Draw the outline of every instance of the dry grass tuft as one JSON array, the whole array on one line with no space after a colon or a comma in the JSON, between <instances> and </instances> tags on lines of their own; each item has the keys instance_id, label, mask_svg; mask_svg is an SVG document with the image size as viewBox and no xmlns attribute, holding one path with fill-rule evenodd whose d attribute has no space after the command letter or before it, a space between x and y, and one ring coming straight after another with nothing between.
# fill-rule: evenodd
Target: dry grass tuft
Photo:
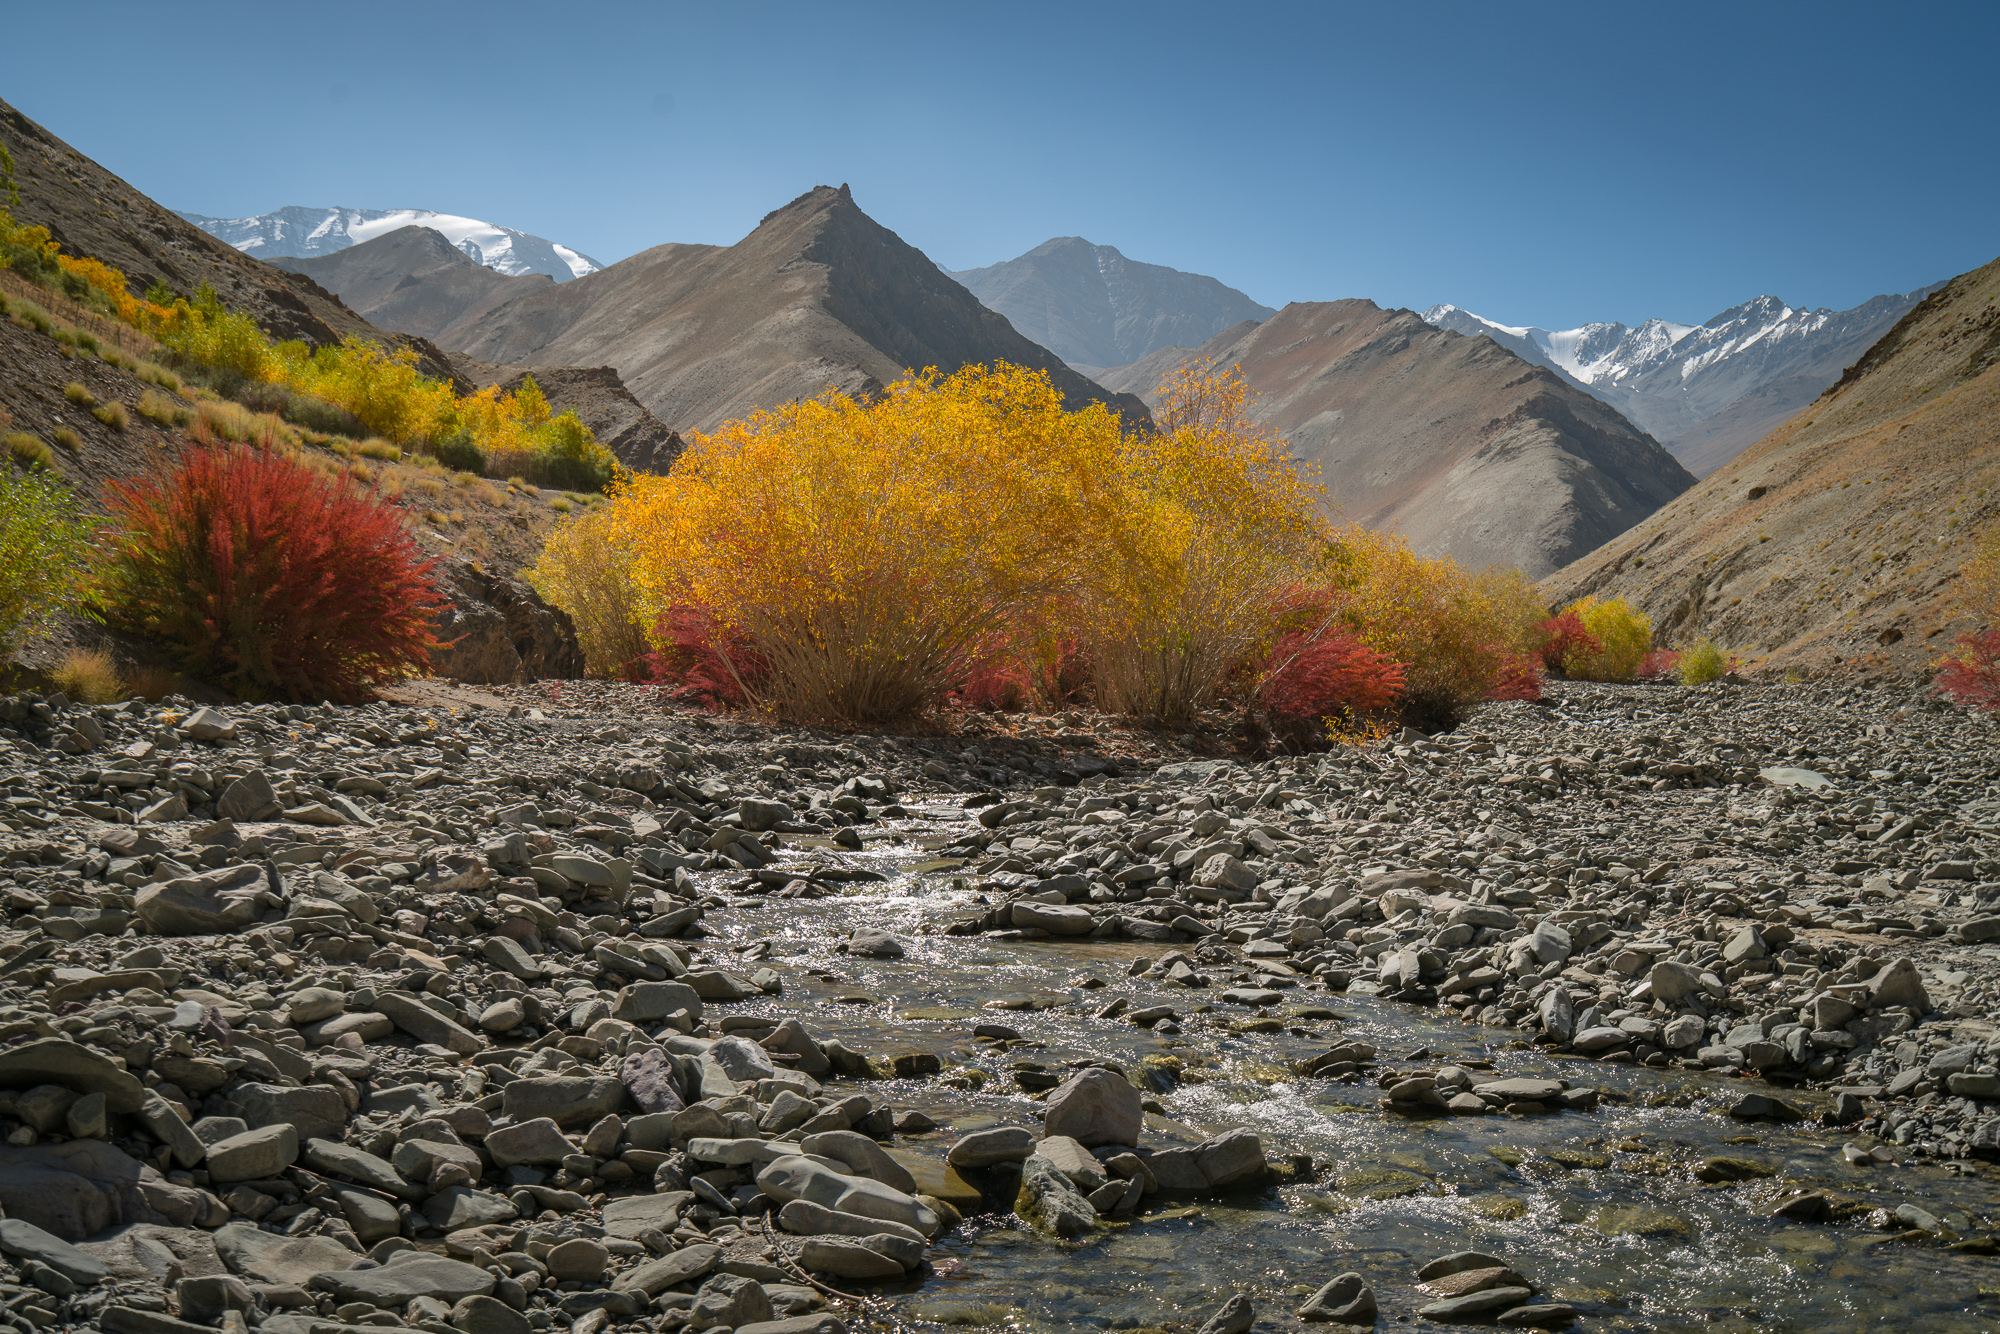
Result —
<instances>
[{"instance_id":1,"label":"dry grass tuft","mask_svg":"<svg viewBox=\"0 0 2000 1334\"><path fill-rule=\"evenodd\" d=\"M73 701L89 705L108 704L127 698L128 687L109 654L101 650L71 649L51 673L51 679L56 688Z\"/></svg>"}]
</instances>

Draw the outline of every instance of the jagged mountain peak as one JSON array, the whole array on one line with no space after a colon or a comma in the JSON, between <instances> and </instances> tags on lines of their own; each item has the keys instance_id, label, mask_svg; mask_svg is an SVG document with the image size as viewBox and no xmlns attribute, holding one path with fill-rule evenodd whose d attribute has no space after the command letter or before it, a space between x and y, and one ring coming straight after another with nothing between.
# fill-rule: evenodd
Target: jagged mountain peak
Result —
<instances>
[{"instance_id":1,"label":"jagged mountain peak","mask_svg":"<svg viewBox=\"0 0 2000 1334\"><path fill-rule=\"evenodd\" d=\"M1777 294L1761 294L1692 325L1652 317L1634 328L1618 322L1584 324L1568 331L1505 325L1448 303L1431 307L1424 316L1432 324L1469 335L1487 335L1526 359L1552 368L1613 406L1662 442L1699 476L1717 468L1839 378L1842 371L1933 288L1881 296L1846 311L1795 308Z\"/></svg>"}]
</instances>

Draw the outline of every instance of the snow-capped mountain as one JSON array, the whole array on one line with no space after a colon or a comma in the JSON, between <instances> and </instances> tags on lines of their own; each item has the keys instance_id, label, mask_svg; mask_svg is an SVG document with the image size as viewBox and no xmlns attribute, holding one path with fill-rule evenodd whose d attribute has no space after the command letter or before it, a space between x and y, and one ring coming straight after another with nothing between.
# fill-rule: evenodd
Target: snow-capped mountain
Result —
<instances>
[{"instance_id":1,"label":"snow-capped mountain","mask_svg":"<svg viewBox=\"0 0 2000 1334\"><path fill-rule=\"evenodd\" d=\"M393 210L289 206L270 213L231 220L182 211L179 216L238 249L259 258L317 256L341 250L410 225L433 228L474 261L507 275L546 274L560 283L598 271L603 265L578 251L543 238L476 219L419 209Z\"/></svg>"},{"instance_id":2,"label":"snow-capped mountain","mask_svg":"<svg viewBox=\"0 0 2000 1334\"><path fill-rule=\"evenodd\" d=\"M1794 309L1776 296L1762 295L1694 326L1652 318L1633 328L1620 323L1594 323L1563 331L1500 324L1452 305L1435 305L1423 315L1432 325L1470 335L1487 335L1529 361L1555 369L1614 407L1669 448L1698 477L1713 471L1818 395L1934 287L1878 297L1847 311Z\"/></svg>"}]
</instances>

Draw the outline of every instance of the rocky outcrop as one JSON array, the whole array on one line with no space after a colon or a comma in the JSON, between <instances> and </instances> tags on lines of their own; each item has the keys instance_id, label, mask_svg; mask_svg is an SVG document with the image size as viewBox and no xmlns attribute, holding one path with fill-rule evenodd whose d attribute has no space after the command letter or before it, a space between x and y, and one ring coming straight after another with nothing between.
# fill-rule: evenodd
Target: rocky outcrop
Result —
<instances>
[{"instance_id":1,"label":"rocky outcrop","mask_svg":"<svg viewBox=\"0 0 2000 1334\"><path fill-rule=\"evenodd\" d=\"M570 616L547 603L523 581L493 575L468 562L452 560L444 568L450 604L441 617L437 633L450 647L432 656L433 675L476 684L522 683L545 679L573 679L583 675L584 661Z\"/></svg>"}]
</instances>

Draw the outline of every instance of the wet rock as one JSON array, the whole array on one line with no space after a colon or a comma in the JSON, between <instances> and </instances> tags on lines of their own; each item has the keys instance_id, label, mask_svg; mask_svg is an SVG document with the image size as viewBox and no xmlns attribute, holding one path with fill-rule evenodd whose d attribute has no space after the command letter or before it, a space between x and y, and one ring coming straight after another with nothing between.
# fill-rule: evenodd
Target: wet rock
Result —
<instances>
[{"instance_id":1,"label":"wet rock","mask_svg":"<svg viewBox=\"0 0 2000 1334\"><path fill-rule=\"evenodd\" d=\"M759 1171L755 1180L763 1191L782 1204L800 1198L838 1211L889 1220L912 1228L927 1236L935 1234L939 1226L936 1215L909 1195L877 1181L838 1173L799 1155L778 1158Z\"/></svg>"},{"instance_id":2,"label":"wet rock","mask_svg":"<svg viewBox=\"0 0 2000 1334\"><path fill-rule=\"evenodd\" d=\"M1453 1274L1474 1270L1506 1267L1506 1262L1491 1254L1474 1251L1462 1251L1445 1255L1429 1261L1418 1270L1416 1276L1419 1282L1431 1282Z\"/></svg>"},{"instance_id":3,"label":"wet rock","mask_svg":"<svg viewBox=\"0 0 2000 1334\"><path fill-rule=\"evenodd\" d=\"M970 1169L987 1167L998 1163L1022 1161L1035 1151L1036 1139L1032 1132L1022 1127L1007 1126L974 1132L957 1141L947 1153L947 1162L952 1166Z\"/></svg>"},{"instance_id":4,"label":"wet rock","mask_svg":"<svg viewBox=\"0 0 2000 1334\"><path fill-rule=\"evenodd\" d=\"M815 1237L808 1240L800 1250L799 1263L808 1270L832 1274L849 1280L872 1281L901 1278L905 1272L903 1266L895 1260L858 1243L827 1237Z\"/></svg>"},{"instance_id":5,"label":"wet rock","mask_svg":"<svg viewBox=\"0 0 2000 1334\"><path fill-rule=\"evenodd\" d=\"M1468 1321L1491 1318L1498 1313L1524 1304L1533 1294L1527 1287L1496 1287L1465 1295L1432 1302L1418 1308L1418 1314L1432 1320L1443 1322Z\"/></svg>"},{"instance_id":6,"label":"wet rock","mask_svg":"<svg viewBox=\"0 0 2000 1334\"><path fill-rule=\"evenodd\" d=\"M1098 1224L1097 1212L1087 1199L1049 1159L1036 1154L1024 1160L1015 1213L1032 1225L1062 1238L1073 1238L1091 1230Z\"/></svg>"},{"instance_id":7,"label":"wet rock","mask_svg":"<svg viewBox=\"0 0 2000 1334\"><path fill-rule=\"evenodd\" d=\"M874 958L902 958L905 954L904 944L888 932L871 928L858 928L850 933L845 944L846 952L852 955Z\"/></svg>"},{"instance_id":8,"label":"wet rock","mask_svg":"<svg viewBox=\"0 0 2000 1334\"><path fill-rule=\"evenodd\" d=\"M1326 1322L1372 1326L1378 1317L1378 1303L1372 1289L1360 1273L1351 1271L1336 1276L1311 1296L1297 1311L1298 1318L1310 1322Z\"/></svg>"},{"instance_id":9,"label":"wet rock","mask_svg":"<svg viewBox=\"0 0 2000 1334\"><path fill-rule=\"evenodd\" d=\"M1256 1321L1255 1308L1248 1296L1240 1293L1231 1298L1202 1324L1197 1334L1245 1334Z\"/></svg>"},{"instance_id":10,"label":"wet rock","mask_svg":"<svg viewBox=\"0 0 2000 1334\"><path fill-rule=\"evenodd\" d=\"M1580 1317L1576 1307L1562 1303L1544 1303L1514 1307L1502 1312L1494 1319L1497 1325L1507 1328L1562 1328L1574 1322Z\"/></svg>"},{"instance_id":11,"label":"wet rock","mask_svg":"<svg viewBox=\"0 0 2000 1334\"><path fill-rule=\"evenodd\" d=\"M1742 1096L1728 1108L1728 1115L1740 1119L1750 1120L1763 1119L1789 1122L1802 1120L1804 1115L1799 1109L1779 1099L1766 1095L1753 1093Z\"/></svg>"}]
</instances>

